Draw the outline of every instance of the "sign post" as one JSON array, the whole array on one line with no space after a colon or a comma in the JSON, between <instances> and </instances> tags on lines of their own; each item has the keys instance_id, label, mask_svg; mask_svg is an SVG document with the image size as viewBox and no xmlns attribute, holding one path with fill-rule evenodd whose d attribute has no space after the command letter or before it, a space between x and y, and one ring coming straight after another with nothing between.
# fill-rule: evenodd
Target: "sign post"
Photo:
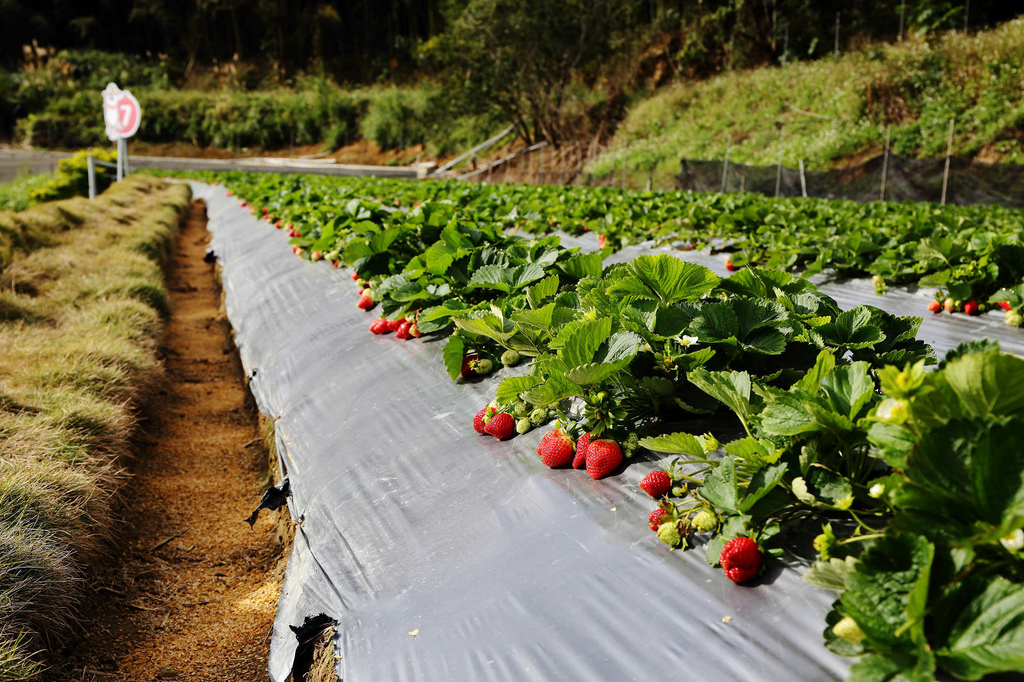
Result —
<instances>
[{"instance_id":1,"label":"sign post","mask_svg":"<svg viewBox=\"0 0 1024 682\"><path fill-rule=\"evenodd\" d=\"M127 90L120 90L115 83L109 83L103 92L103 109L107 135L109 139L117 144L117 180L120 181L128 172L127 157L127 139L137 133L141 120L141 108L137 99Z\"/></svg>"}]
</instances>

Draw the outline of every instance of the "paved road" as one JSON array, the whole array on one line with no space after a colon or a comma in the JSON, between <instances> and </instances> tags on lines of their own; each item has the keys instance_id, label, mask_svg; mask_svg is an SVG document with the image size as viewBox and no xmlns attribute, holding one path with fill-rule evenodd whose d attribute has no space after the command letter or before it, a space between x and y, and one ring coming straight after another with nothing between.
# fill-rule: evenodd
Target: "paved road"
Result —
<instances>
[{"instance_id":1,"label":"paved road","mask_svg":"<svg viewBox=\"0 0 1024 682\"><path fill-rule=\"evenodd\" d=\"M412 178L425 177L427 168L414 166L374 166L328 163L310 159L294 159L262 157L222 160L164 157L131 156L129 162L132 169L152 168L171 170L229 170L284 173L304 173L326 175L357 176L398 177ZM63 152L41 152L17 150L0 150L0 183L10 182L22 173L52 172L60 159L71 155Z\"/></svg>"},{"instance_id":2,"label":"paved road","mask_svg":"<svg viewBox=\"0 0 1024 682\"><path fill-rule=\"evenodd\" d=\"M21 174L31 174L53 172L56 168L57 162L70 154L57 152L38 152L14 150L0 150L0 184L12 181Z\"/></svg>"}]
</instances>

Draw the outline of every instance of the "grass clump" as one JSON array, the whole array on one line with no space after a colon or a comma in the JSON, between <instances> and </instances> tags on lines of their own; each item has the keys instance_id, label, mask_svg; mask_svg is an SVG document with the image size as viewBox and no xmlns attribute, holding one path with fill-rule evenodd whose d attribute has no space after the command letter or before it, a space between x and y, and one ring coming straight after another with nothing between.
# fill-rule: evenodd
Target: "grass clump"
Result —
<instances>
[{"instance_id":1,"label":"grass clump","mask_svg":"<svg viewBox=\"0 0 1024 682\"><path fill-rule=\"evenodd\" d=\"M956 118L953 154L979 160L1024 163L1024 108L1020 104L1024 90L1019 54L1024 50L1024 18L1009 22L993 30L970 35L951 32L926 39L912 39L896 45L876 45L838 58L726 73L706 81L682 83L667 87L631 108L606 153L593 162L588 170L601 177L620 172L624 162L634 187L653 173L657 187L671 186L681 158L723 159L731 137L730 160L741 164L773 165L781 161L792 168L802 159L809 169L830 169L883 152L886 126L891 126L892 151L903 156L925 158L944 156L950 118Z\"/></svg>"},{"instance_id":2,"label":"grass clump","mask_svg":"<svg viewBox=\"0 0 1024 682\"><path fill-rule=\"evenodd\" d=\"M162 370L156 352L163 317L169 313L162 269L190 197L188 187L140 176L114 186L96 200L74 199L38 206L22 213L0 213L0 397L0 680L32 680L40 673L39 650L64 638L74 623L74 607L84 568L98 557L112 530L111 502L123 478L121 466L135 422L134 408L158 379Z\"/></svg>"}]
</instances>

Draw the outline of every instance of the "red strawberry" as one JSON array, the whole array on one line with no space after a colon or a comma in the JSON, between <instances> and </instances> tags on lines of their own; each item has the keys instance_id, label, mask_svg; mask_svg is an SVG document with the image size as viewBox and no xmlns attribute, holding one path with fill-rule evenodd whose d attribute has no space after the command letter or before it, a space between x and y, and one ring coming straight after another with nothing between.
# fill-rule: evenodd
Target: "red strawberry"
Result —
<instances>
[{"instance_id":1,"label":"red strawberry","mask_svg":"<svg viewBox=\"0 0 1024 682\"><path fill-rule=\"evenodd\" d=\"M406 319L404 317L388 321L388 325L391 331L398 331L401 325L405 323Z\"/></svg>"},{"instance_id":2,"label":"red strawberry","mask_svg":"<svg viewBox=\"0 0 1024 682\"><path fill-rule=\"evenodd\" d=\"M666 510L659 507L650 513L648 518L649 526L652 531L657 532L662 522L662 517L666 514Z\"/></svg>"},{"instance_id":3,"label":"red strawberry","mask_svg":"<svg viewBox=\"0 0 1024 682\"><path fill-rule=\"evenodd\" d=\"M396 338L400 339L405 340L412 338L409 331L412 324L406 321L401 324L396 331Z\"/></svg>"},{"instance_id":4,"label":"red strawberry","mask_svg":"<svg viewBox=\"0 0 1024 682\"><path fill-rule=\"evenodd\" d=\"M416 338L420 338L423 334L418 330L417 322L413 321L409 329L409 333L411 337Z\"/></svg>"},{"instance_id":5,"label":"red strawberry","mask_svg":"<svg viewBox=\"0 0 1024 682\"><path fill-rule=\"evenodd\" d=\"M598 236L598 244L599 248L604 248L604 247L606 243L606 235L602 234Z\"/></svg>"},{"instance_id":6,"label":"red strawberry","mask_svg":"<svg viewBox=\"0 0 1024 682\"><path fill-rule=\"evenodd\" d=\"M615 441L601 439L591 441L587 449L586 460L587 473L594 479L600 479L610 474L621 465L623 457L620 447Z\"/></svg>"},{"instance_id":7,"label":"red strawberry","mask_svg":"<svg viewBox=\"0 0 1024 682\"><path fill-rule=\"evenodd\" d=\"M278 229L280 229L282 226L281 220L279 218L278 220L274 222L274 227Z\"/></svg>"},{"instance_id":8,"label":"red strawberry","mask_svg":"<svg viewBox=\"0 0 1024 682\"><path fill-rule=\"evenodd\" d=\"M572 464L573 468L580 469L585 468L587 451L589 447L591 432L587 432L579 437L576 446L576 454Z\"/></svg>"},{"instance_id":9,"label":"red strawberry","mask_svg":"<svg viewBox=\"0 0 1024 682\"><path fill-rule=\"evenodd\" d=\"M233 193L231 190L227 190L226 195L226 196L230 196L229 197L233 195Z\"/></svg>"},{"instance_id":10,"label":"red strawberry","mask_svg":"<svg viewBox=\"0 0 1024 682\"><path fill-rule=\"evenodd\" d=\"M653 498L658 499L672 490L672 480L668 473L662 470L652 471L639 482L639 487Z\"/></svg>"},{"instance_id":11,"label":"red strawberry","mask_svg":"<svg viewBox=\"0 0 1024 682\"><path fill-rule=\"evenodd\" d=\"M486 434L484 418L486 413L487 407L479 411L473 420L473 427L476 432L480 434Z\"/></svg>"},{"instance_id":12,"label":"red strawberry","mask_svg":"<svg viewBox=\"0 0 1024 682\"><path fill-rule=\"evenodd\" d=\"M241 207L245 207L247 206L247 202L245 201L243 201L240 203Z\"/></svg>"},{"instance_id":13,"label":"red strawberry","mask_svg":"<svg viewBox=\"0 0 1024 682\"><path fill-rule=\"evenodd\" d=\"M311 260L314 261L318 261L322 259L322 253L319 251L313 251L310 255Z\"/></svg>"},{"instance_id":14,"label":"red strawberry","mask_svg":"<svg viewBox=\"0 0 1024 682\"><path fill-rule=\"evenodd\" d=\"M507 413L499 413L494 415L486 425L485 431L499 440L504 440L512 436L516 433L515 426L515 420L513 416Z\"/></svg>"},{"instance_id":15,"label":"red strawberry","mask_svg":"<svg viewBox=\"0 0 1024 682\"><path fill-rule=\"evenodd\" d=\"M536 450L542 461L547 466L553 468L567 466L573 462L574 451L572 439L561 428L548 431L542 438Z\"/></svg>"},{"instance_id":16,"label":"red strawberry","mask_svg":"<svg viewBox=\"0 0 1024 682\"><path fill-rule=\"evenodd\" d=\"M731 259L727 259L725 262L725 267L728 271L732 272L737 270L739 268L732 263Z\"/></svg>"},{"instance_id":17,"label":"red strawberry","mask_svg":"<svg viewBox=\"0 0 1024 682\"><path fill-rule=\"evenodd\" d=\"M932 300L928 305L928 310L934 313L938 313L942 308L942 304L936 300Z\"/></svg>"},{"instance_id":18,"label":"red strawberry","mask_svg":"<svg viewBox=\"0 0 1024 682\"><path fill-rule=\"evenodd\" d=\"M333 267L336 268L340 267L340 261L338 260L333 260L332 263Z\"/></svg>"},{"instance_id":19,"label":"red strawberry","mask_svg":"<svg viewBox=\"0 0 1024 682\"><path fill-rule=\"evenodd\" d=\"M261 209L263 215L267 215L269 211L269 209L264 207L264 208Z\"/></svg>"},{"instance_id":20,"label":"red strawberry","mask_svg":"<svg viewBox=\"0 0 1024 682\"><path fill-rule=\"evenodd\" d=\"M998 304L1003 310L1008 312L1012 310L1012 307L1010 303L1006 301L1000 301L1002 302L998 302Z\"/></svg>"},{"instance_id":21,"label":"red strawberry","mask_svg":"<svg viewBox=\"0 0 1024 682\"><path fill-rule=\"evenodd\" d=\"M351 279L356 280L360 279L360 278L357 272L353 271L351 275Z\"/></svg>"},{"instance_id":22,"label":"red strawberry","mask_svg":"<svg viewBox=\"0 0 1024 682\"><path fill-rule=\"evenodd\" d=\"M387 322L384 318L380 318L372 323L369 328L372 333L380 335L386 334L390 332L390 329L388 327Z\"/></svg>"},{"instance_id":23,"label":"red strawberry","mask_svg":"<svg viewBox=\"0 0 1024 682\"><path fill-rule=\"evenodd\" d=\"M474 354L469 354L464 357L460 373L462 378L466 378L474 375L475 373L473 369L472 363L478 359L478 355Z\"/></svg>"},{"instance_id":24,"label":"red strawberry","mask_svg":"<svg viewBox=\"0 0 1024 682\"><path fill-rule=\"evenodd\" d=\"M964 313L970 316L978 314L978 305L977 301L970 300L972 301L967 301L964 305Z\"/></svg>"},{"instance_id":25,"label":"red strawberry","mask_svg":"<svg viewBox=\"0 0 1024 682\"><path fill-rule=\"evenodd\" d=\"M746 537L737 537L727 542L723 548L719 558L719 562L724 570L726 577L735 583L744 583L757 575L761 567L762 561L762 553L756 542Z\"/></svg>"},{"instance_id":26,"label":"red strawberry","mask_svg":"<svg viewBox=\"0 0 1024 682\"><path fill-rule=\"evenodd\" d=\"M360 296L357 306L361 309L368 310L373 307L374 303L372 296L364 293L364 294Z\"/></svg>"}]
</instances>

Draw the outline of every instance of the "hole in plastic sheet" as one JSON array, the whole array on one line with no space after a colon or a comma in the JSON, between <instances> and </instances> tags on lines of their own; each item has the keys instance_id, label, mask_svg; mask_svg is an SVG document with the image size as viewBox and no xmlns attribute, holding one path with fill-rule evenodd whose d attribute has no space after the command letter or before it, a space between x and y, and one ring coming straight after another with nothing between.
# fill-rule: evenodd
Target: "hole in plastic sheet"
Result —
<instances>
[{"instance_id":1,"label":"hole in plastic sheet","mask_svg":"<svg viewBox=\"0 0 1024 682\"><path fill-rule=\"evenodd\" d=\"M289 479L285 477L278 486L272 486L267 490L263 494L258 505L249 517L243 520L250 525L250 529L252 529L258 517L259 512L264 509L271 510L275 510L286 504L289 496L291 496L290 483Z\"/></svg>"},{"instance_id":2,"label":"hole in plastic sheet","mask_svg":"<svg viewBox=\"0 0 1024 682\"><path fill-rule=\"evenodd\" d=\"M307 616L301 626L289 626L298 639L298 645L295 651L291 674L287 682L335 682L339 680L335 671L336 658L333 641L337 622L325 614L319 614L315 616Z\"/></svg>"}]
</instances>

